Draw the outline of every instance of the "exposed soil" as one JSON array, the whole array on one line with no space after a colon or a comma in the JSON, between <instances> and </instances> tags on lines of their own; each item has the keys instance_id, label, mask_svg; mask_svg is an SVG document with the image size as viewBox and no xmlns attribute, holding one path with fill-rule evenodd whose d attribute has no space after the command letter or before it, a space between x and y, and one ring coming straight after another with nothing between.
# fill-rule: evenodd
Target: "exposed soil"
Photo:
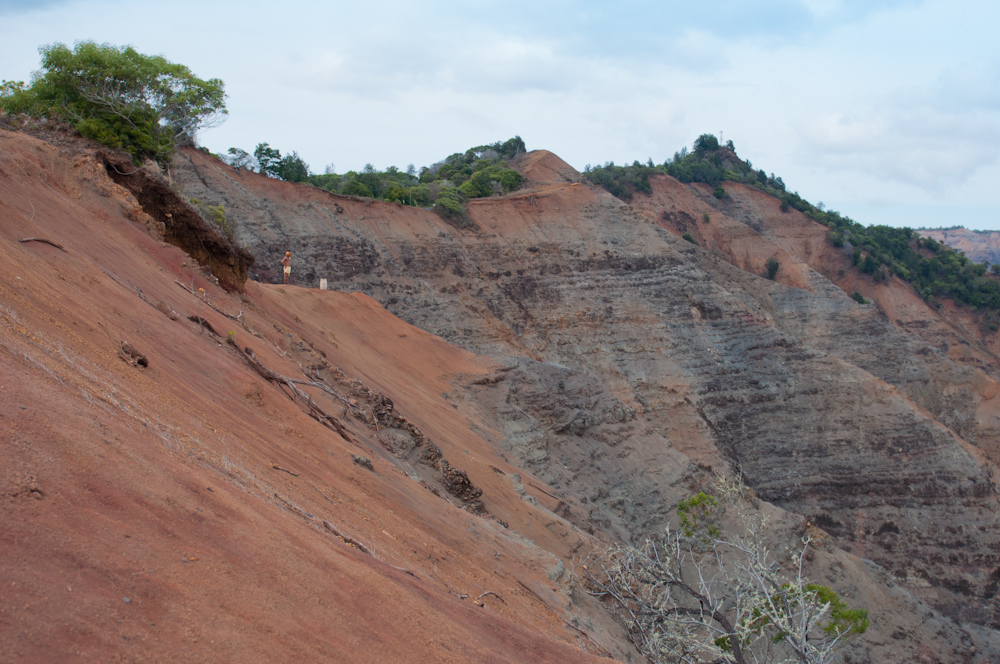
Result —
<instances>
[{"instance_id":1,"label":"exposed soil","mask_svg":"<svg viewBox=\"0 0 1000 664\"><path fill-rule=\"evenodd\" d=\"M97 152L76 141L54 143L0 131L0 453L12 461L0 467L0 661L250 661L494 662L637 661L618 626L579 586L572 571L590 551L611 539L632 540L663 528L677 500L707 486L716 470L736 469L761 497L779 543L819 538L809 573L873 615L873 629L846 654L851 662L988 662L1000 648L996 587L998 503L994 474L1000 449L997 373L988 342L912 298L898 283L863 292L879 304L858 306L844 290L865 287L813 227L749 190L733 189L728 201L665 177L631 207L588 185L557 156L539 150L517 161L528 183L516 193L470 204L478 230L457 230L426 210L341 196L233 170L201 152L185 151L171 174L183 195L224 207L237 223L235 239L257 256L243 293L224 291L226 252L215 248L199 261L172 244L157 200L115 183ZM293 249L293 286L279 285L278 256ZM772 255L782 262L775 282L758 277ZM314 289L321 276L342 292Z\"/></svg>"},{"instance_id":2,"label":"exposed soil","mask_svg":"<svg viewBox=\"0 0 1000 664\"><path fill-rule=\"evenodd\" d=\"M0 655L2 662L149 661L538 662L599 661L606 652L629 656L616 628L568 575L549 576L558 561L587 546L588 537L517 494L504 473L516 472L445 397L453 374L487 373L489 364L393 317L366 296L250 283L244 296L228 295L188 254L156 237L156 227L139 216L144 204L111 180L97 159L22 135L0 132L0 455ZM325 363L388 399L450 462L444 470L394 457L379 440L388 430L353 414L348 389L336 384L342 399L305 385L313 400L345 426L344 437L309 416L305 407L256 373L226 341L230 335L272 371L308 382L307 363ZM447 491L449 482L465 497L482 489L483 517ZM25 237L47 238L65 249L43 242L18 242ZM352 454L370 459L371 469L352 461Z\"/></svg>"}]
</instances>

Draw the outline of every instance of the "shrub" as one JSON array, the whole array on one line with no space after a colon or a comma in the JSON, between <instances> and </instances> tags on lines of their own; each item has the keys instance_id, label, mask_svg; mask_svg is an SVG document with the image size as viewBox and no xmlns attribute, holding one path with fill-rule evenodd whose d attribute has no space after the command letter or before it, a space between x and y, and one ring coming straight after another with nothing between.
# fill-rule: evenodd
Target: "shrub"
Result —
<instances>
[{"instance_id":1,"label":"shrub","mask_svg":"<svg viewBox=\"0 0 1000 664\"><path fill-rule=\"evenodd\" d=\"M725 189L721 186L719 186L714 189L713 194L717 199L722 199L726 194Z\"/></svg>"},{"instance_id":2,"label":"shrub","mask_svg":"<svg viewBox=\"0 0 1000 664\"><path fill-rule=\"evenodd\" d=\"M765 266L767 271L767 278L773 280L775 277L780 267L780 262L773 256L766 260Z\"/></svg>"},{"instance_id":3,"label":"shrub","mask_svg":"<svg viewBox=\"0 0 1000 664\"><path fill-rule=\"evenodd\" d=\"M225 211L224 204L220 204L216 206L212 206L196 198L190 198L190 202L200 211L202 217L220 229L230 240L234 239L235 231L235 225L232 219L227 217Z\"/></svg>"},{"instance_id":4,"label":"shrub","mask_svg":"<svg viewBox=\"0 0 1000 664\"><path fill-rule=\"evenodd\" d=\"M698 245L698 244L694 237L689 233L684 233L681 238L693 244Z\"/></svg>"},{"instance_id":5,"label":"shrub","mask_svg":"<svg viewBox=\"0 0 1000 664\"><path fill-rule=\"evenodd\" d=\"M723 501L703 492L679 503L680 530L667 529L662 537L648 537L637 546L613 545L597 560L583 567L590 593L609 603L626 629L631 641L649 662L713 662L735 664L774 662L798 662L804 664L828 664L849 641L865 633L869 626L867 610L852 608L831 588L813 582L803 575L803 563L808 556L809 538L800 549L782 554L767 549L766 520L753 506L749 490L735 482L719 478L715 488ZM715 512L721 501L737 523L736 533L727 533L719 526Z\"/></svg>"},{"instance_id":6,"label":"shrub","mask_svg":"<svg viewBox=\"0 0 1000 664\"><path fill-rule=\"evenodd\" d=\"M343 194L348 195L361 196L371 198L373 197L373 193L369 187L359 180L355 179L349 182L344 188L342 192Z\"/></svg>"},{"instance_id":7,"label":"shrub","mask_svg":"<svg viewBox=\"0 0 1000 664\"><path fill-rule=\"evenodd\" d=\"M863 304L868 304L867 300L856 290L851 296L854 300L860 304L865 305Z\"/></svg>"},{"instance_id":8,"label":"shrub","mask_svg":"<svg viewBox=\"0 0 1000 664\"><path fill-rule=\"evenodd\" d=\"M472 220L464 206L464 202L459 192L454 188L450 188L442 191L438 196L432 209L443 219L450 224L458 228L468 228L473 226Z\"/></svg>"}]
</instances>

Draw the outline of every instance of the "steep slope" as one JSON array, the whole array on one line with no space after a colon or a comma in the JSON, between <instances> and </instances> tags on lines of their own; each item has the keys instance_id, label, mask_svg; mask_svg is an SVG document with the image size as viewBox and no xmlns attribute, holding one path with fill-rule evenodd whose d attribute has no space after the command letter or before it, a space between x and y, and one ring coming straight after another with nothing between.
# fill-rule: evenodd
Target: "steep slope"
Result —
<instances>
[{"instance_id":1,"label":"steep slope","mask_svg":"<svg viewBox=\"0 0 1000 664\"><path fill-rule=\"evenodd\" d=\"M630 206L586 185L554 154L533 152L519 164L529 186L511 195L469 204L480 231L457 231L426 210L330 194L231 170L206 156L190 151L176 178L189 194L226 207L238 222L237 238L256 255L259 279L274 281L278 255L293 250L297 283L313 285L323 276L339 289L363 291L405 320L469 351L499 358L500 369L485 378L471 378L460 398L483 414L496 413L495 444L547 484L565 517L584 530L632 539L663 526L676 499L707 485L712 469L736 469L761 497L798 516L798 532L820 525L842 549L889 569L876 622L884 632L861 650L858 661L950 661L1000 649L997 487L993 478L1000 452L994 359L983 343L957 359L951 347L962 335L900 289L885 295L902 298L890 318L909 312L900 326L875 307L860 305L797 253L820 255L816 265L839 276L843 258L826 254L812 229L797 237L758 220L734 217L706 202L706 193L664 177L651 198ZM958 622L950 623L916 605L888 610L890 590L909 594ZM783 258L778 283L753 275L775 251ZM926 616L943 630L932 638L914 631ZM705 249L676 237L682 221ZM866 583L854 575L849 596Z\"/></svg>"},{"instance_id":2,"label":"steep slope","mask_svg":"<svg viewBox=\"0 0 1000 664\"><path fill-rule=\"evenodd\" d=\"M706 185L685 185L667 176L654 176L650 178L652 195L635 195L633 206L652 220L660 222L678 234L690 231L701 245L720 254L737 267L758 274L766 274L765 263L771 257L778 259L781 266L776 276L779 282L820 293L834 285L848 294L858 292L876 305L886 320L928 342L959 363L986 369L995 376L1000 367L997 351L1000 347L997 335L980 325L976 315L947 301L941 311L930 306L897 276L885 282L877 282L853 268L849 247L837 248L826 239L829 229L793 209L782 212L778 200L751 187L736 183L726 183L727 195L720 201Z\"/></svg>"},{"instance_id":3,"label":"steep slope","mask_svg":"<svg viewBox=\"0 0 1000 664\"><path fill-rule=\"evenodd\" d=\"M589 537L522 494L531 475L502 460L480 433L491 426L455 409L446 397L452 376L488 376L498 366L394 318L366 296L249 283L245 296L229 295L186 253L159 240L155 226L136 213L142 203L109 177L98 151L71 141L61 148L20 134L0 132L0 455L0 662L151 661L534 662L605 661L603 654L630 657L616 625L575 585L563 564L591 546ZM304 382L280 384L264 379L269 371ZM310 395L309 403L291 399L293 387ZM260 372L237 347L253 349Z\"/></svg>"}]
</instances>

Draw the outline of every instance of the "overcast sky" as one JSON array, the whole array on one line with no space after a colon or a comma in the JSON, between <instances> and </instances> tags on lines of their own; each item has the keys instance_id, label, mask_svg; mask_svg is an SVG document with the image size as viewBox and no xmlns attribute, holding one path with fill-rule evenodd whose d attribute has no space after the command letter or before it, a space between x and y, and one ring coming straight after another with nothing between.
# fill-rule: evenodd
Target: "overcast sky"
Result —
<instances>
[{"instance_id":1,"label":"overcast sky","mask_svg":"<svg viewBox=\"0 0 1000 664\"><path fill-rule=\"evenodd\" d=\"M296 150L317 173L333 163L338 173L365 166L424 166L469 147L521 135L529 149L550 149L577 168L606 162L663 161L704 132L733 140L740 156L783 178L788 188L864 223L1000 229L1000 206L994 193L1000 178L1000 4L994 0L745 0L574 2L558 0L487 2L316 2L270 3L245 1L0 0L0 79L27 80L39 64L38 46L89 40L125 45L189 66L199 77L225 80L230 119L199 137L215 153L234 146L250 151L264 140L284 153Z\"/></svg>"}]
</instances>

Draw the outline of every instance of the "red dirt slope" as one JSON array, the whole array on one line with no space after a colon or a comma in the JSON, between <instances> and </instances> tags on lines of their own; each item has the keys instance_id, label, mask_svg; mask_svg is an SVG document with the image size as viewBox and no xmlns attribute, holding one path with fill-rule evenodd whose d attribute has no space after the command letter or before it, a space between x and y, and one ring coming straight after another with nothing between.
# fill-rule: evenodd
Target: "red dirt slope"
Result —
<instances>
[{"instance_id":1,"label":"red dirt slope","mask_svg":"<svg viewBox=\"0 0 1000 664\"><path fill-rule=\"evenodd\" d=\"M615 641L590 599L573 590L557 561L587 545L586 536L516 494L508 466L446 397L451 375L489 371L487 363L391 316L365 296L251 284L244 298L229 297L176 248L162 244L135 222L136 200L110 180L91 156L65 152L26 136L0 132L0 456L0 662L275 662L567 662L608 661L591 653L615 652ZM448 494L437 470L385 452L378 422L351 417L348 405L307 387L316 403L340 421L350 442L308 415L277 386L260 378L225 339L253 348L264 366L304 381L303 364L341 368L347 378L379 391L485 493L486 517L460 509L461 500ZM126 341L147 358L149 367L137 366L121 349ZM373 470L352 462L352 454L372 460ZM62 246L19 239L43 238Z\"/></svg>"}]
</instances>

